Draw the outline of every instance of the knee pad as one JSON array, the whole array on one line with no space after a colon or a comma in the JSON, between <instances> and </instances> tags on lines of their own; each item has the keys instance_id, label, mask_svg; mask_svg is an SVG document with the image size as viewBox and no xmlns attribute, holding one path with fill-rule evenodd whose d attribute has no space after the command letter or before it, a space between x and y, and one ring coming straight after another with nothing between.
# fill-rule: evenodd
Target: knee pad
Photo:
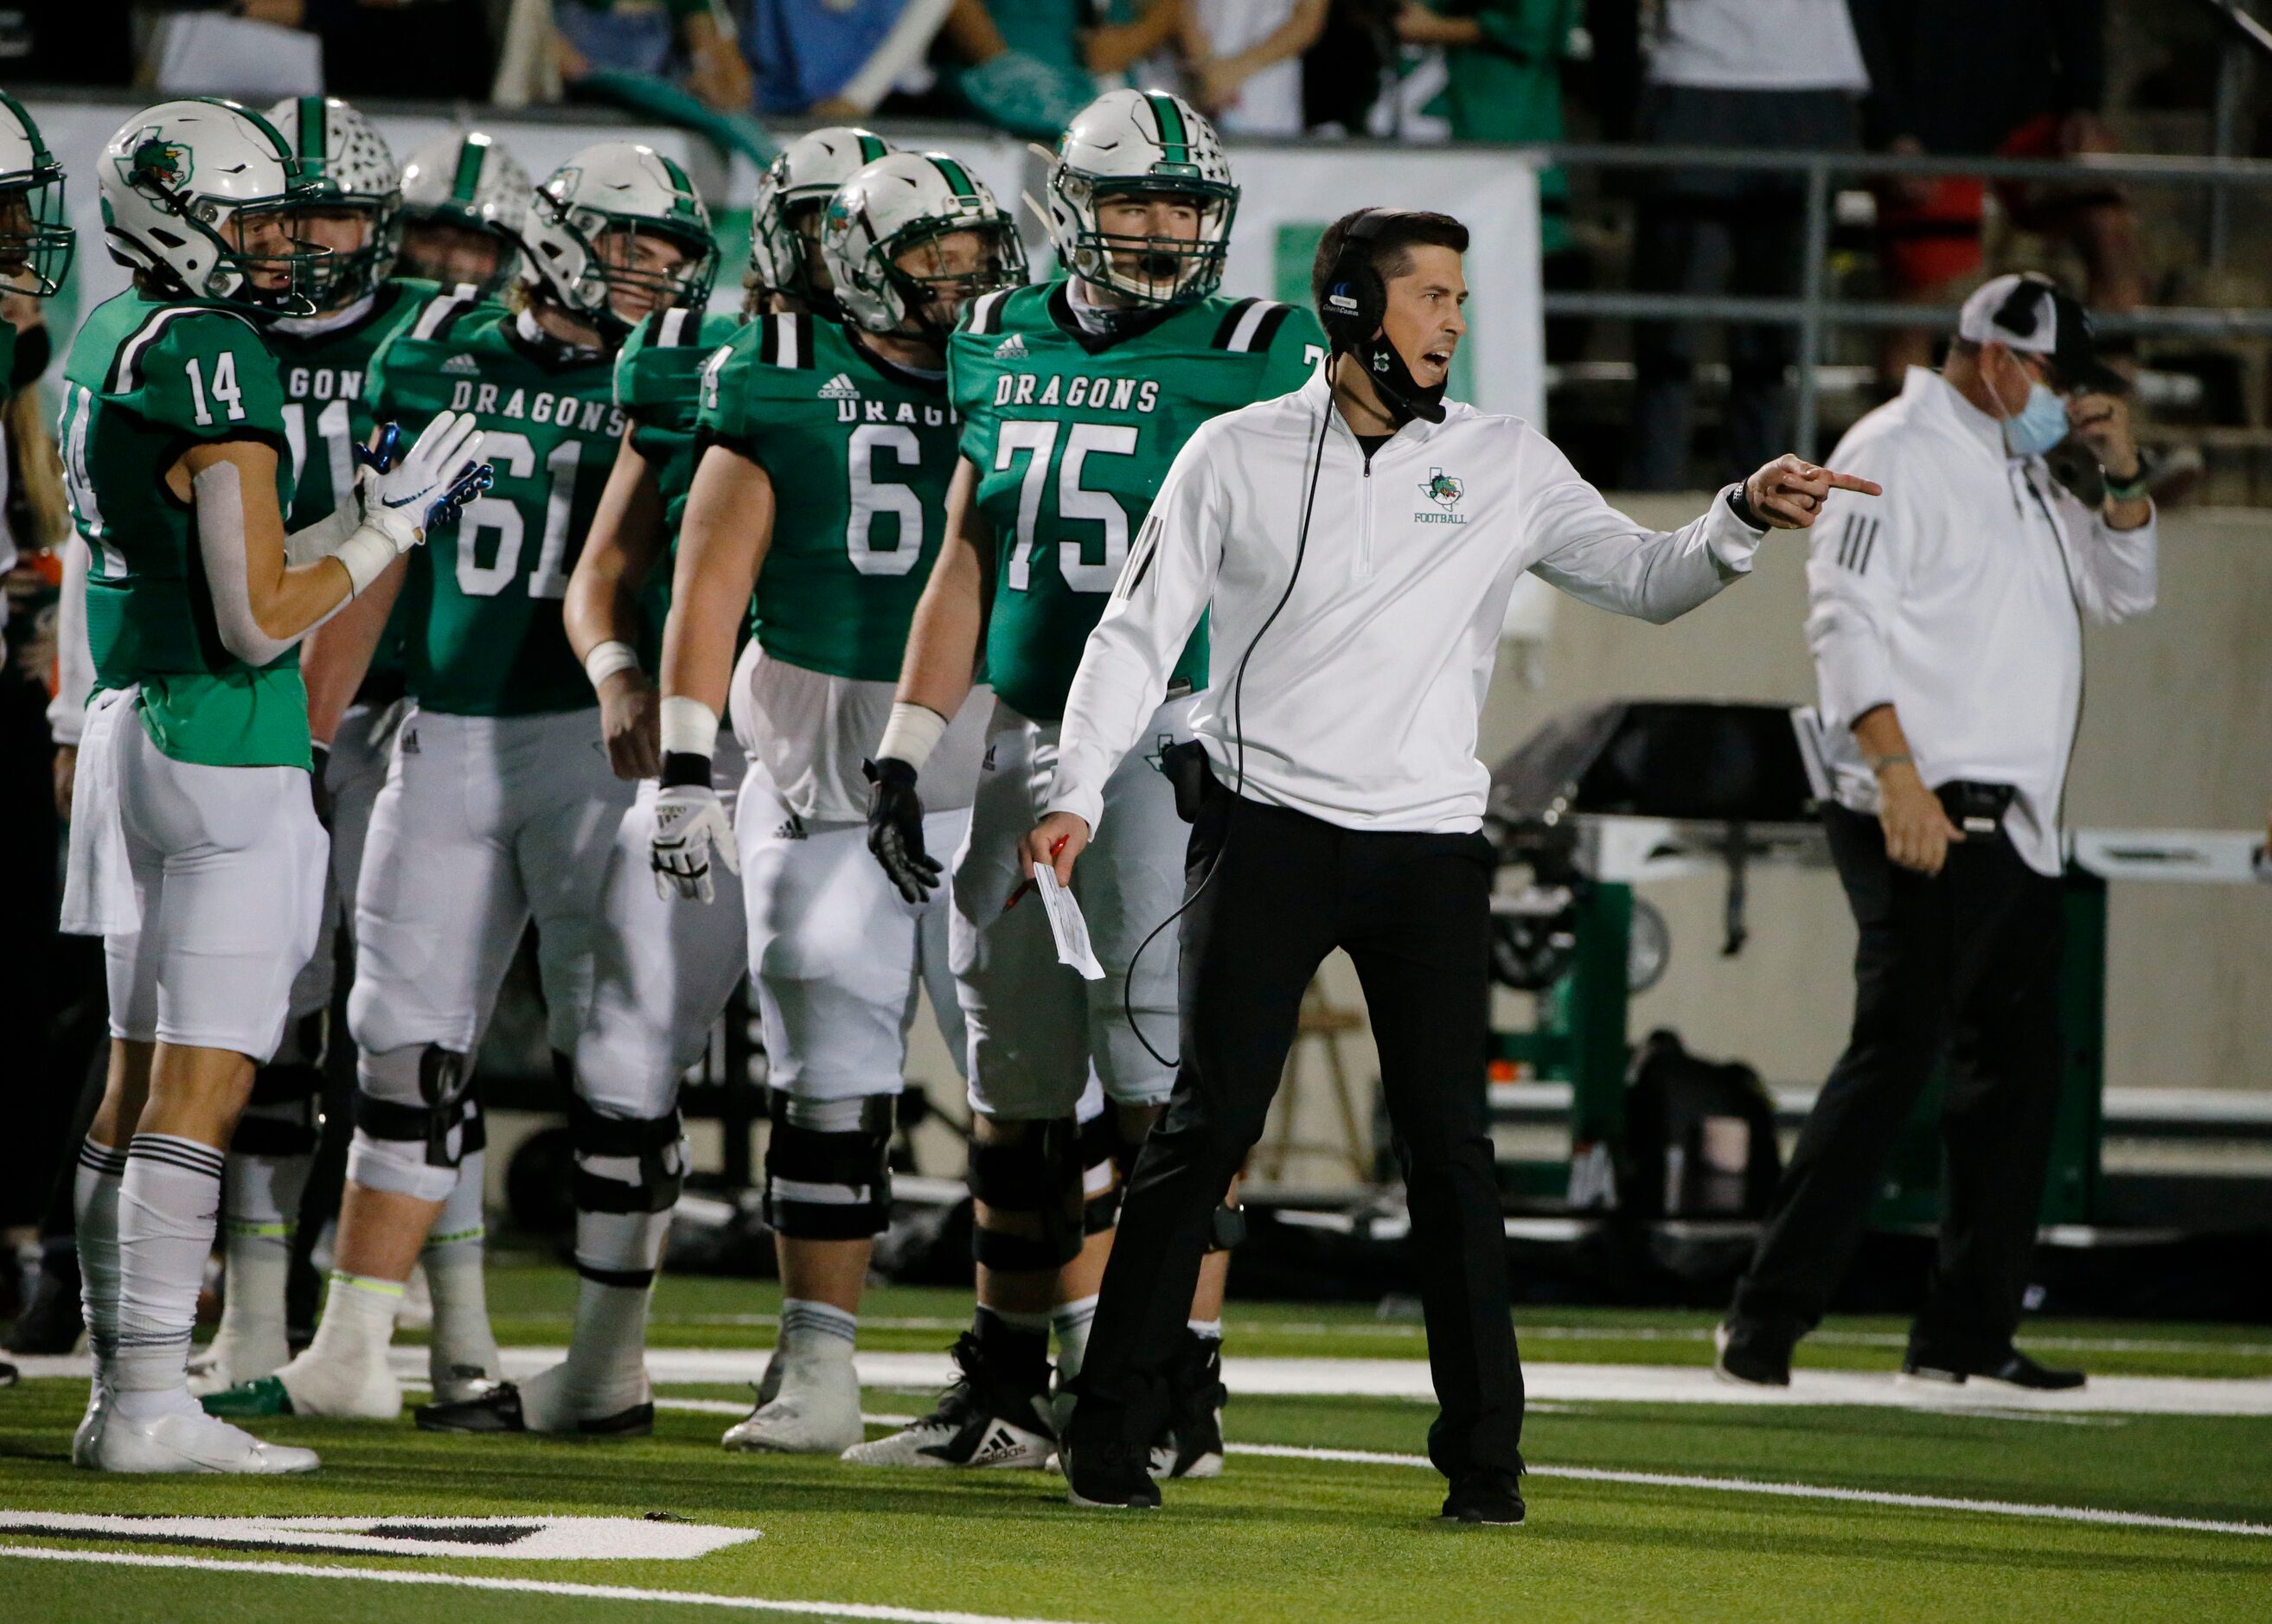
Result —
<instances>
[{"instance_id":1,"label":"knee pad","mask_svg":"<svg viewBox=\"0 0 2272 1624\"><path fill-rule=\"evenodd\" d=\"M1007 1142L972 1142L969 1153L968 1185L974 1197L1000 1217L1029 1216L1038 1223L1039 1236L1016 1233L974 1224L974 1259L990 1269L1025 1272L1053 1271L1080 1255L1086 1233L1083 1166L1077 1125L1071 1117L1058 1121L1014 1124L1024 1130Z\"/></svg>"},{"instance_id":2,"label":"knee pad","mask_svg":"<svg viewBox=\"0 0 2272 1624\"><path fill-rule=\"evenodd\" d=\"M313 1154L318 1142L316 1113L322 1085L321 1073L312 1065L273 1063L256 1069L251 1093L226 1150L234 1154L275 1158Z\"/></svg>"},{"instance_id":3,"label":"knee pad","mask_svg":"<svg viewBox=\"0 0 2272 1624\"><path fill-rule=\"evenodd\" d=\"M775 1233L790 1239L863 1240L881 1233L890 1222L891 1180L888 1156L896 1097L878 1095L841 1101L805 1102L774 1089L768 1100L770 1131L766 1155L765 1218Z\"/></svg>"},{"instance_id":4,"label":"knee pad","mask_svg":"<svg viewBox=\"0 0 2272 1624\"><path fill-rule=\"evenodd\" d=\"M467 1152L485 1148L485 1129L469 1056L434 1044L363 1055L359 1072L355 1109L355 1130L349 1158L348 1177L362 1186L431 1202L446 1200L456 1184L459 1167Z\"/></svg>"},{"instance_id":5,"label":"knee pad","mask_svg":"<svg viewBox=\"0 0 2272 1624\"><path fill-rule=\"evenodd\" d=\"M639 1214L668 1213L676 1205L683 1188L687 1159L682 1117L676 1109L661 1117L645 1118L604 1114L579 1097L571 1097L570 1130L576 1166L572 1195L579 1213Z\"/></svg>"}]
</instances>

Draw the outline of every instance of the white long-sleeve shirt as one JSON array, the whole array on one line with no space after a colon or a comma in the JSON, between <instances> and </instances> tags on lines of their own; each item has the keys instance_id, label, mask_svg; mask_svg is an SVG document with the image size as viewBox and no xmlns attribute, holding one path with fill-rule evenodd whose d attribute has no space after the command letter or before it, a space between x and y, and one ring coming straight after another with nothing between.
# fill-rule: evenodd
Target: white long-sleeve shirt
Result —
<instances>
[{"instance_id":1,"label":"white long-sleeve shirt","mask_svg":"<svg viewBox=\"0 0 2272 1624\"><path fill-rule=\"evenodd\" d=\"M2058 816L2082 698L2081 623L2111 624L2149 611L2156 595L2156 525L2119 532L2055 482L2041 458L2008 456L1999 421L1969 402L1936 372L1913 368L1900 397L1860 419L1835 451L1830 466L1882 485L1879 498L1834 491L1812 533L1807 633L1817 671L1824 752L1839 801L1857 812L1877 812L1878 787L1850 728L1869 709L1892 703L1925 784L1976 781L2011 785L2018 792L2005 827L2023 860L2046 875L2059 872Z\"/></svg>"},{"instance_id":2,"label":"white long-sleeve shirt","mask_svg":"<svg viewBox=\"0 0 2272 1624\"><path fill-rule=\"evenodd\" d=\"M1090 635L1068 698L1049 809L1070 811L1097 826L1106 778L1140 735L1201 613L1211 609L1210 682L1194 706L1191 724L1222 781L1246 797L1361 831L1464 831L1479 828L1490 778L1475 749L1508 595L1526 569L1590 604L1661 623L1704 601L1748 570L1759 539L1719 496L1704 516L1677 533L1654 533L1610 507L1551 442L1522 421L1448 401L1443 423L1409 422L1369 458L1335 408L1321 370L1302 390L1211 419L1187 443L1172 466L1101 621ZM1323 423L1323 443L1306 549L1290 600L1256 643L1292 576L1310 466Z\"/></svg>"}]
</instances>

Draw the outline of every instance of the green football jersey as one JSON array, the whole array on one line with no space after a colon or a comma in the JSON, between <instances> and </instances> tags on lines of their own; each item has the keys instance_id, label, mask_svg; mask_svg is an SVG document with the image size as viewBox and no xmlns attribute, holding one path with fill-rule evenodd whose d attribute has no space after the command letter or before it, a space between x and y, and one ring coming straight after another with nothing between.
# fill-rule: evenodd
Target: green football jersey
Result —
<instances>
[{"instance_id":1,"label":"green football jersey","mask_svg":"<svg viewBox=\"0 0 2272 1624\"><path fill-rule=\"evenodd\" d=\"M1216 414L1298 389L1326 354L1326 338L1311 312L1270 301L1213 297L1175 310L1115 342L1097 339L1079 327L1064 279L988 295L974 303L948 348L952 398L966 421L960 448L978 471L977 504L996 534L998 556L985 652L986 675L998 695L1028 719L1058 721L1082 652L1174 458L1198 425ZM1207 678L1206 625L1202 621L1170 679L1202 687Z\"/></svg>"},{"instance_id":2,"label":"green football jersey","mask_svg":"<svg viewBox=\"0 0 2272 1624\"><path fill-rule=\"evenodd\" d=\"M734 333L740 324L729 315L675 309L654 313L631 334L615 360L615 400L630 421L633 446L654 470L665 509L665 528L675 544L694 472L699 383L704 364Z\"/></svg>"},{"instance_id":3,"label":"green football jersey","mask_svg":"<svg viewBox=\"0 0 2272 1624\"><path fill-rule=\"evenodd\" d=\"M398 332L408 327L440 288L435 282L403 278L379 285L369 310L352 322L323 332L298 333L288 322L270 324L264 334L277 361L285 392L283 415L295 471L295 495L287 529L297 531L328 516L354 481L353 446L369 442L374 421L367 384L370 361L380 346ZM399 598L370 664L367 681L399 686L404 677L407 642L416 606L407 592Z\"/></svg>"},{"instance_id":4,"label":"green football jersey","mask_svg":"<svg viewBox=\"0 0 2272 1624\"><path fill-rule=\"evenodd\" d=\"M165 476L191 444L250 439L270 443L277 452L276 501L289 513L294 492L281 376L259 331L244 316L217 304L152 301L131 290L107 301L88 316L70 349L58 432L75 525L91 550L86 615L99 691L139 683L141 723L160 750L177 760L210 765L310 765L306 697L295 649L257 669L238 659L220 640L193 507L173 495Z\"/></svg>"},{"instance_id":5,"label":"green football jersey","mask_svg":"<svg viewBox=\"0 0 2272 1624\"><path fill-rule=\"evenodd\" d=\"M943 536L945 500L955 462L960 426L942 378L928 378L878 357L840 326L806 316L768 316L739 330L703 371L699 433L762 466L774 485L776 517L752 601L751 632L771 657L826 674L868 682L897 679L912 616Z\"/></svg>"},{"instance_id":6,"label":"green football jersey","mask_svg":"<svg viewBox=\"0 0 2272 1624\"><path fill-rule=\"evenodd\" d=\"M626 421L613 400L610 357L561 346L500 304L473 302L452 293L437 298L373 358L370 385L377 419L397 421L410 442L444 409L472 413L488 436L482 456L495 466L495 486L413 551L408 592L425 592L424 623L411 649L408 688L422 707L445 713L482 716L539 714L592 707L597 701L564 630L561 604Z\"/></svg>"}]
</instances>

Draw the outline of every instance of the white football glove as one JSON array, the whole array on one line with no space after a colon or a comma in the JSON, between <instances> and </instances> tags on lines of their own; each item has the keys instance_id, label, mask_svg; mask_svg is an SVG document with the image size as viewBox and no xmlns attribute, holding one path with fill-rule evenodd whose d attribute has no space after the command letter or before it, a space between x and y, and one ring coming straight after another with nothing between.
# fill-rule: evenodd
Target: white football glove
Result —
<instances>
[{"instance_id":1,"label":"white football glove","mask_svg":"<svg viewBox=\"0 0 2272 1624\"><path fill-rule=\"evenodd\" d=\"M713 848L729 872L738 876L741 871L734 833L714 789L707 786L685 785L659 788L654 802L654 831L650 841L650 860L658 897L667 901L673 897L709 904L715 898L710 863Z\"/></svg>"},{"instance_id":2,"label":"white football glove","mask_svg":"<svg viewBox=\"0 0 2272 1624\"><path fill-rule=\"evenodd\" d=\"M390 466L372 469L365 477L363 523L386 535L400 554L422 540L429 525L443 522L491 482L495 471L480 458L486 437L473 415L445 410L428 424L408 452Z\"/></svg>"}]
</instances>

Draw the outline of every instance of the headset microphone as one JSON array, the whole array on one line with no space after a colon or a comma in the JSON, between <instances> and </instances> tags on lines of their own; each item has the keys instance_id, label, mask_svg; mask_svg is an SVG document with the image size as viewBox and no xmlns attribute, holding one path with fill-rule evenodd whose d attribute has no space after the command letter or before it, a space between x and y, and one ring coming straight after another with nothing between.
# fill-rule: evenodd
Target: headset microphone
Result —
<instances>
[{"instance_id":1,"label":"headset microphone","mask_svg":"<svg viewBox=\"0 0 2272 1624\"><path fill-rule=\"evenodd\" d=\"M1377 209L1365 212L1349 225L1329 276L1319 315L1334 349L1350 354L1364 369L1377 393L1399 416L1443 421L1446 383L1423 388L1413 376L1405 360L1381 328L1386 308L1386 285L1372 262L1371 244L1401 212Z\"/></svg>"}]
</instances>

